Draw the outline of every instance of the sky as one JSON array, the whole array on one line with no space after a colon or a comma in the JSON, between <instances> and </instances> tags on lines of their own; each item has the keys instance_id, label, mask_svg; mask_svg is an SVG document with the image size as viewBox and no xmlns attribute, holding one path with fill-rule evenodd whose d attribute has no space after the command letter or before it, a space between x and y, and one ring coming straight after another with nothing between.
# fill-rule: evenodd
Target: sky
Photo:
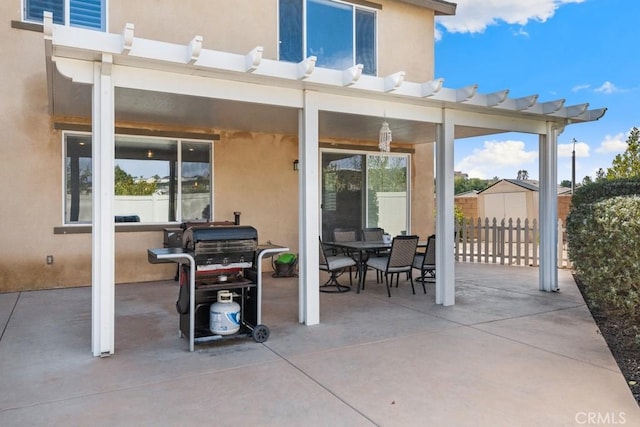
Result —
<instances>
[{"instance_id":1,"label":"sky","mask_svg":"<svg viewBox=\"0 0 640 427\"><path fill-rule=\"evenodd\" d=\"M538 94L538 102L566 99L565 106L589 103L589 109L608 108L606 114L599 121L568 125L558 139L558 182L571 179L571 158L575 140L576 164L576 182L580 183L586 175L595 178L596 170L611 167L614 156L625 151L627 138L631 129L640 126L639 108L636 101L640 92L640 37L638 32L639 0L451 0L458 6L454 17L438 17L436 22L435 77L444 79L445 88L458 88L478 83L478 93L489 93L509 88L509 97L514 98ZM477 138L457 139L454 150L455 169L468 174L470 178L516 178L519 170L526 170L530 179L538 179L538 136L519 133L506 133Z\"/></svg>"}]
</instances>

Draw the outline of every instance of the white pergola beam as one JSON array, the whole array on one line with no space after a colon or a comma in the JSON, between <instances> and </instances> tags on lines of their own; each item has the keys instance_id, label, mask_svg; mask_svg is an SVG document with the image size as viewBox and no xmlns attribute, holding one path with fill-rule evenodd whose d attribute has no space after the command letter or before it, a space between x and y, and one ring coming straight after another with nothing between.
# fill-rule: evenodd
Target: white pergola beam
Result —
<instances>
[{"instance_id":1,"label":"white pergola beam","mask_svg":"<svg viewBox=\"0 0 640 427\"><path fill-rule=\"evenodd\" d=\"M565 99L560 99L558 100L545 102L541 104L542 108L542 114L549 114L554 113L559 110L563 107L565 103Z\"/></svg>"},{"instance_id":2,"label":"white pergola beam","mask_svg":"<svg viewBox=\"0 0 640 427\"><path fill-rule=\"evenodd\" d=\"M567 107L566 110L566 114L568 118L571 118L579 116L583 114L588 110L589 104L587 103L583 103L585 104L580 104Z\"/></svg>"},{"instance_id":3,"label":"white pergola beam","mask_svg":"<svg viewBox=\"0 0 640 427\"><path fill-rule=\"evenodd\" d=\"M509 89L488 94L486 95L487 99L486 105L490 107L492 107L498 105L502 103L507 99L509 93Z\"/></svg>"},{"instance_id":4,"label":"white pergola beam","mask_svg":"<svg viewBox=\"0 0 640 427\"><path fill-rule=\"evenodd\" d=\"M473 98L477 94L478 84L473 84L456 90L456 102L465 102Z\"/></svg>"},{"instance_id":5,"label":"white pergola beam","mask_svg":"<svg viewBox=\"0 0 640 427\"><path fill-rule=\"evenodd\" d=\"M309 78L315 69L317 58L316 56L311 56L298 63L297 68L297 79L301 80Z\"/></svg>"},{"instance_id":6,"label":"white pergola beam","mask_svg":"<svg viewBox=\"0 0 640 427\"><path fill-rule=\"evenodd\" d=\"M358 82L362 75L363 68L363 64L358 64L354 66L347 69L342 72L343 74L342 82L343 86L350 86Z\"/></svg>"},{"instance_id":7,"label":"white pergola beam","mask_svg":"<svg viewBox=\"0 0 640 427\"><path fill-rule=\"evenodd\" d=\"M599 120L606 113L607 109L608 108L601 108L599 109L589 110L579 116L582 120L583 121L587 122Z\"/></svg>"},{"instance_id":8,"label":"white pergola beam","mask_svg":"<svg viewBox=\"0 0 640 427\"><path fill-rule=\"evenodd\" d=\"M193 65L199 58L202 47L203 41L203 37L200 35L196 35L189 43L187 46L186 62L190 65Z\"/></svg>"},{"instance_id":9,"label":"white pergola beam","mask_svg":"<svg viewBox=\"0 0 640 427\"><path fill-rule=\"evenodd\" d=\"M245 57L245 71L251 73L255 71L259 66L262 60L263 52L263 46L258 46L251 50Z\"/></svg>"},{"instance_id":10,"label":"white pergola beam","mask_svg":"<svg viewBox=\"0 0 640 427\"><path fill-rule=\"evenodd\" d=\"M384 80L384 92L388 92L395 91L400 88L400 87L404 81L406 73L403 71L401 71L385 77Z\"/></svg>"},{"instance_id":11,"label":"white pergola beam","mask_svg":"<svg viewBox=\"0 0 640 427\"><path fill-rule=\"evenodd\" d=\"M421 97L430 97L434 95L440 91L443 86L444 80L442 77L437 79L422 83L421 88Z\"/></svg>"},{"instance_id":12,"label":"white pergola beam","mask_svg":"<svg viewBox=\"0 0 640 427\"><path fill-rule=\"evenodd\" d=\"M449 89L442 87L442 78L425 83L407 82L401 72L386 77L362 76L361 64L342 71L316 67L309 58L297 64L274 60L264 59L262 47L257 47L245 55L199 48L201 52L198 56L197 37L187 46L134 37L132 25L121 34L105 33L50 23L51 32L55 34L52 50L62 47L63 54L74 50L84 56L93 55L97 52L112 53L114 57L114 64L135 65L141 60L151 60L175 66L175 72L193 74L192 66L197 62L199 73L220 71L253 74L258 78L262 76L290 81L302 81L325 86L343 87L356 85L358 90L383 94L387 92L410 99L425 99L450 103L463 103L481 108L490 107L540 115L547 115L563 120L572 119L572 123L587 121L601 116L601 110L593 114L588 114L585 106L577 106L558 109L558 101L537 105L537 95L514 99L504 97L507 93L502 91L485 95L477 94L477 84L458 89Z\"/></svg>"},{"instance_id":13,"label":"white pergola beam","mask_svg":"<svg viewBox=\"0 0 640 427\"><path fill-rule=\"evenodd\" d=\"M537 102L539 96L536 94L528 96L527 96L515 99L515 107L517 111L526 110L532 108Z\"/></svg>"},{"instance_id":14,"label":"white pergola beam","mask_svg":"<svg viewBox=\"0 0 640 427\"><path fill-rule=\"evenodd\" d=\"M130 23L126 23L122 35L122 44L121 53L125 55L129 54L132 48L134 39L134 32L135 28L134 24Z\"/></svg>"}]
</instances>

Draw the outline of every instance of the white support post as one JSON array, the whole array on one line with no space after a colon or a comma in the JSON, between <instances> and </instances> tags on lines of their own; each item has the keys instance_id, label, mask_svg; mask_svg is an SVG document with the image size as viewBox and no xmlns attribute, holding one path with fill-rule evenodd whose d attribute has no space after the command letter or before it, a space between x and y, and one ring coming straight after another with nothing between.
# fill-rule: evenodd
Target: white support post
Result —
<instances>
[{"instance_id":1,"label":"white support post","mask_svg":"<svg viewBox=\"0 0 640 427\"><path fill-rule=\"evenodd\" d=\"M454 231L454 122L447 110L443 110L442 124L436 124L436 237L436 303L448 306L455 304L455 294Z\"/></svg>"},{"instance_id":2,"label":"white support post","mask_svg":"<svg viewBox=\"0 0 640 427\"><path fill-rule=\"evenodd\" d=\"M558 254L558 232L557 221L558 217L557 194L557 147L558 129L548 122L546 134L539 136L539 150L540 154L539 167L540 186L539 205L540 252L539 285L539 290L550 292L558 290L558 268L557 264Z\"/></svg>"},{"instance_id":3,"label":"white support post","mask_svg":"<svg viewBox=\"0 0 640 427\"><path fill-rule=\"evenodd\" d=\"M299 243L300 253L299 296L299 321L308 325L314 325L320 323L319 288L319 246L318 239L320 231L319 210L319 175L318 106L313 94L305 91L304 108L299 113L299 185Z\"/></svg>"},{"instance_id":4,"label":"white support post","mask_svg":"<svg viewBox=\"0 0 640 427\"><path fill-rule=\"evenodd\" d=\"M114 117L114 90L111 73L112 59L111 54L103 54L101 62L94 62L93 104L92 111L92 178L92 299L92 352L94 356L107 356L114 353L114 339L115 317L114 300L115 296L114 251L114 222L113 209L114 187L114 134L115 130Z\"/></svg>"}]
</instances>

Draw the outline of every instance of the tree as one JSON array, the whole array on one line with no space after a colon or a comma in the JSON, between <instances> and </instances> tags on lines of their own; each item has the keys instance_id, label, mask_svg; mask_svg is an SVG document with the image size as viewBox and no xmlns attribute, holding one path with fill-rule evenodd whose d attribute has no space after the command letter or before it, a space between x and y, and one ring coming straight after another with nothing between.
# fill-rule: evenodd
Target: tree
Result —
<instances>
[{"instance_id":1,"label":"tree","mask_svg":"<svg viewBox=\"0 0 640 427\"><path fill-rule=\"evenodd\" d=\"M474 190L479 191L484 189L499 179L490 180L486 180L478 178L469 178L463 175L454 177L454 193L459 194Z\"/></svg>"},{"instance_id":2,"label":"tree","mask_svg":"<svg viewBox=\"0 0 640 427\"><path fill-rule=\"evenodd\" d=\"M528 171L526 170L519 170L517 176L517 180L526 180L529 178Z\"/></svg>"},{"instance_id":3,"label":"tree","mask_svg":"<svg viewBox=\"0 0 640 427\"><path fill-rule=\"evenodd\" d=\"M594 182L590 176L585 176L582 181L582 185L585 186L590 184Z\"/></svg>"},{"instance_id":4,"label":"tree","mask_svg":"<svg viewBox=\"0 0 640 427\"><path fill-rule=\"evenodd\" d=\"M147 182L143 180L136 181L133 176L129 174L117 165L116 164L114 171L114 189L115 195L150 195L155 192L157 185L156 181L151 182Z\"/></svg>"},{"instance_id":5,"label":"tree","mask_svg":"<svg viewBox=\"0 0 640 427\"><path fill-rule=\"evenodd\" d=\"M607 179L630 178L640 176L640 130L635 126L631 131L626 143L627 143L627 148L624 153L616 155L612 163L612 167L608 169L606 175Z\"/></svg>"},{"instance_id":6,"label":"tree","mask_svg":"<svg viewBox=\"0 0 640 427\"><path fill-rule=\"evenodd\" d=\"M566 188L571 188L572 186L572 182L569 180L563 180L562 182L561 180L560 186Z\"/></svg>"}]
</instances>

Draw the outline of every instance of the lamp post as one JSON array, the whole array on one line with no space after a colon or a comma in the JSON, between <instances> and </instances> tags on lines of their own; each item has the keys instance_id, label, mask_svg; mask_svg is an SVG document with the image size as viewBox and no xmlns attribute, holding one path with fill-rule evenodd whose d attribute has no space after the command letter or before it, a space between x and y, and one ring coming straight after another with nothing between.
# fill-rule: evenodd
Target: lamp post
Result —
<instances>
[{"instance_id":1,"label":"lamp post","mask_svg":"<svg viewBox=\"0 0 640 427\"><path fill-rule=\"evenodd\" d=\"M572 172L571 189L571 193L573 196L575 189L575 148L576 140L574 137L572 140L573 145L572 156Z\"/></svg>"}]
</instances>

